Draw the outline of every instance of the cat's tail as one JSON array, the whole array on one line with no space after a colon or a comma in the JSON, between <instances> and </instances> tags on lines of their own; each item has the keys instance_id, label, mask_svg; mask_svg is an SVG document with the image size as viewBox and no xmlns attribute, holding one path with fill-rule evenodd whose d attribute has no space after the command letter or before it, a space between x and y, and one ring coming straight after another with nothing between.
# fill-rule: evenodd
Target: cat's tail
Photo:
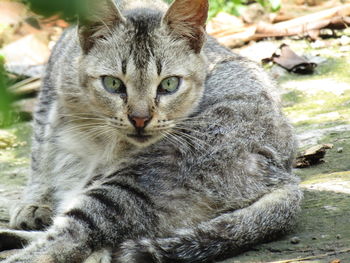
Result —
<instances>
[{"instance_id":1,"label":"cat's tail","mask_svg":"<svg viewBox=\"0 0 350 263\"><path fill-rule=\"evenodd\" d=\"M113 256L112 263L167 263L186 262L190 263L201 262L212 262L232 256L255 244L272 238L290 229L297 214L302 196L301 190L296 185L288 185L283 188L276 190L266 195L248 207L229 213L224 214L192 229L185 229L181 230L172 237L168 238L148 239L143 239L135 241L126 241L121 247Z\"/></svg>"},{"instance_id":2,"label":"cat's tail","mask_svg":"<svg viewBox=\"0 0 350 263\"><path fill-rule=\"evenodd\" d=\"M44 236L44 232L40 231L26 231L20 230L4 229L0 229L0 252L2 251L14 249L20 249L24 247L28 244L33 241L35 241L43 237Z\"/></svg>"}]
</instances>

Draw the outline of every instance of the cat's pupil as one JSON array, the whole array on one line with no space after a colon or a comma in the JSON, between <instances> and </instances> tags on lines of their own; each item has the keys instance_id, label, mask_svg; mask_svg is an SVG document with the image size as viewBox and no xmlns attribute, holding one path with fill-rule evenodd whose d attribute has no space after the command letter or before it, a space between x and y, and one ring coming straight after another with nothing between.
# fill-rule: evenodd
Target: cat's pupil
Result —
<instances>
[{"instance_id":1,"label":"cat's pupil","mask_svg":"<svg viewBox=\"0 0 350 263\"><path fill-rule=\"evenodd\" d=\"M112 81L112 86L116 89L121 85L118 85L119 82L114 79Z\"/></svg>"},{"instance_id":2,"label":"cat's pupil","mask_svg":"<svg viewBox=\"0 0 350 263\"><path fill-rule=\"evenodd\" d=\"M158 93L161 94L173 93L174 92L178 89L180 82L180 78L178 77L171 77L164 79L161 83L158 89Z\"/></svg>"},{"instance_id":3,"label":"cat's pupil","mask_svg":"<svg viewBox=\"0 0 350 263\"><path fill-rule=\"evenodd\" d=\"M102 82L105 89L106 90L111 93L122 93L122 94L126 93L126 88L124 84L120 79L113 77L107 76L103 76L102 78Z\"/></svg>"}]
</instances>

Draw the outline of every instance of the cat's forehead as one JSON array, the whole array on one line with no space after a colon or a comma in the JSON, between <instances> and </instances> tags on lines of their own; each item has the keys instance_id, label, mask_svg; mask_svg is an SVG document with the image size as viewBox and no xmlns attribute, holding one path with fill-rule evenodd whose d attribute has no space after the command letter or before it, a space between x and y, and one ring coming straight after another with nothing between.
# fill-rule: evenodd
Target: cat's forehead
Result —
<instances>
[{"instance_id":1,"label":"cat's forehead","mask_svg":"<svg viewBox=\"0 0 350 263\"><path fill-rule=\"evenodd\" d=\"M188 49L185 40L173 36L170 31L162 22L164 13L158 10L149 8L138 8L132 10L126 11L122 14L126 19L125 23L117 25L110 36L106 39L101 40L92 54L93 59L92 67L98 64L110 70L112 75L112 71L116 71L133 79L141 80L144 82L152 77L161 75L162 72L165 75L171 75L176 74L183 75L179 68L174 74L174 65L183 65L188 63Z\"/></svg>"},{"instance_id":2,"label":"cat's forehead","mask_svg":"<svg viewBox=\"0 0 350 263\"><path fill-rule=\"evenodd\" d=\"M160 27L163 13L159 10L148 8L137 8L135 9L125 11L124 15L127 21L127 24L135 29L135 33L140 36L145 36L143 35L151 32Z\"/></svg>"},{"instance_id":3,"label":"cat's forehead","mask_svg":"<svg viewBox=\"0 0 350 263\"><path fill-rule=\"evenodd\" d=\"M124 14L127 21L126 26L129 42L130 51L130 56L134 61L135 66L138 68L143 68L148 66L151 57L155 57L155 51L157 47L157 41L154 32L161 27L162 13L159 11L154 9L146 8L139 8L128 11Z\"/></svg>"}]
</instances>

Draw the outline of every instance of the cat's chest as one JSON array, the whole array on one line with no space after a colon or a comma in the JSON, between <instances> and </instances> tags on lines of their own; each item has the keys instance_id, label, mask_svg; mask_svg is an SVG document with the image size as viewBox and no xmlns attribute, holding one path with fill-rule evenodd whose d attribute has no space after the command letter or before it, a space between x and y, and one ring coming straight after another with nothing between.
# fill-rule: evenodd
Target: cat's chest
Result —
<instances>
[{"instance_id":1,"label":"cat's chest","mask_svg":"<svg viewBox=\"0 0 350 263\"><path fill-rule=\"evenodd\" d=\"M57 133L56 140L57 146L58 144L62 151L72 155L81 160L81 164L88 170L93 170L98 167L106 167L116 163L119 160L123 159L129 156L134 150L134 149L127 144L121 139L117 137L111 139L107 141L89 137L84 131L75 131L67 132L65 131L70 128L64 128L59 132Z\"/></svg>"}]
</instances>

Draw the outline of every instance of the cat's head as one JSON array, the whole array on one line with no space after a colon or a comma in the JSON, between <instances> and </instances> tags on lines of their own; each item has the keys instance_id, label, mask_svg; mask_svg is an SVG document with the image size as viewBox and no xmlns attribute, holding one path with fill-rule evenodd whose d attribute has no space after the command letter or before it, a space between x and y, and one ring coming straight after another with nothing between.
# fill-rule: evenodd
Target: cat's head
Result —
<instances>
[{"instance_id":1,"label":"cat's head","mask_svg":"<svg viewBox=\"0 0 350 263\"><path fill-rule=\"evenodd\" d=\"M177 0L164 12L159 9L147 6L134 6L130 9L126 6L121 12L112 0L101 0L93 15L84 21L79 27L79 37L82 53L80 60L80 86L86 93L88 105L82 107L87 113L91 112L99 118L104 118L107 133L126 138L129 142L141 146L150 145L178 127L180 122L191 114L199 103L202 97L204 81L206 74L206 62L201 50L205 40L205 22L207 17L208 5L208 0Z\"/></svg>"}]
</instances>

